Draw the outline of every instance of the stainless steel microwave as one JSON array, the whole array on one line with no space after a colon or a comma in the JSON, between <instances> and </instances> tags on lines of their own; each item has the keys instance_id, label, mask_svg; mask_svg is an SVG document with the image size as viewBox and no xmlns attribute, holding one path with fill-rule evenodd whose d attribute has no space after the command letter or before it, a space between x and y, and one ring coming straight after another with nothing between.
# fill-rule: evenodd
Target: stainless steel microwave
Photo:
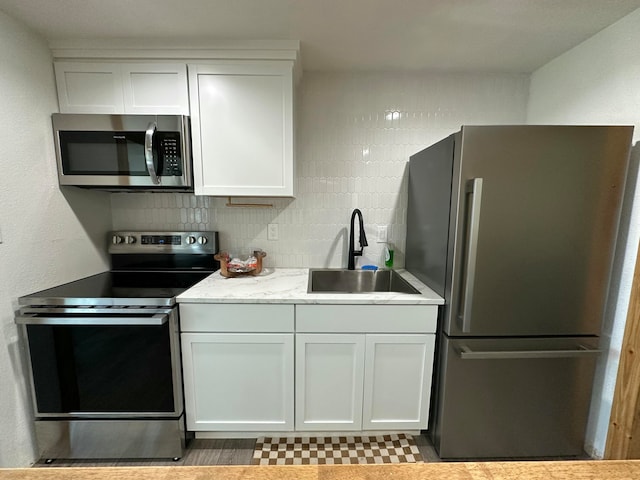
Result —
<instances>
[{"instance_id":1,"label":"stainless steel microwave","mask_svg":"<svg viewBox=\"0 0 640 480\"><path fill-rule=\"evenodd\" d=\"M60 185L66 185L115 191L122 190L160 190L193 191L189 117L177 115L114 115L92 114L56 114L52 114L52 119Z\"/></svg>"}]
</instances>

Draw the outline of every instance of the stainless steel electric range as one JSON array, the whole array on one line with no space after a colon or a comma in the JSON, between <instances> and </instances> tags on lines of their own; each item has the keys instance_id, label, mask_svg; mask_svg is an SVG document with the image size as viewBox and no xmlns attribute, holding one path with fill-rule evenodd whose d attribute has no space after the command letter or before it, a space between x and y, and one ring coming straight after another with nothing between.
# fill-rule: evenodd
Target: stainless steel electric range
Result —
<instances>
[{"instance_id":1,"label":"stainless steel electric range","mask_svg":"<svg viewBox=\"0 0 640 480\"><path fill-rule=\"evenodd\" d=\"M175 297L220 268L213 256L218 250L218 232L111 232L108 242L112 270L19 298L20 310L15 322L23 326L30 364L36 435L41 458L178 458L182 456L186 438L179 338L179 318Z\"/></svg>"}]
</instances>

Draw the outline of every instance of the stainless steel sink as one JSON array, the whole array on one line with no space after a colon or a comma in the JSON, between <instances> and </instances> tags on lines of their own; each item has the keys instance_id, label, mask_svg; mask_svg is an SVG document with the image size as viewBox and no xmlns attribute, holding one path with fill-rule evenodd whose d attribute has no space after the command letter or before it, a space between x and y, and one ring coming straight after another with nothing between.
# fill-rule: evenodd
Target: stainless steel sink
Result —
<instances>
[{"instance_id":1,"label":"stainless steel sink","mask_svg":"<svg viewBox=\"0 0 640 480\"><path fill-rule=\"evenodd\" d=\"M376 270L378 271L364 270L330 269L310 269L309 273L308 288L308 293L359 293L392 292L412 294L421 294L418 290L411 285L396 272L392 270Z\"/></svg>"}]
</instances>

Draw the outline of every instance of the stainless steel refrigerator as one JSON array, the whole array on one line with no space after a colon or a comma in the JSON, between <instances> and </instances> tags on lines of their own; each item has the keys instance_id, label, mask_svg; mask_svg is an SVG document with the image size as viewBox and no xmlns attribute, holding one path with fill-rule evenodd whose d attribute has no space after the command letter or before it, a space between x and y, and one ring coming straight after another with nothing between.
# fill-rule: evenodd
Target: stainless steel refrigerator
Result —
<instances>
[{"instance_id":1,"label":"stainless steel refrigerator","mask_svg":"<svg viewBox=\"0 0 640 480\"><path fill-rule=\"evenodd\" d=\"M446 299L440 317L434 400L429 431L441 458L468 458L569 456L582 454L599 339L610 279L633 128L624 126L465 126L458 132L410 157L407 220L406 268Z\"/></svg>"}]
</instances>

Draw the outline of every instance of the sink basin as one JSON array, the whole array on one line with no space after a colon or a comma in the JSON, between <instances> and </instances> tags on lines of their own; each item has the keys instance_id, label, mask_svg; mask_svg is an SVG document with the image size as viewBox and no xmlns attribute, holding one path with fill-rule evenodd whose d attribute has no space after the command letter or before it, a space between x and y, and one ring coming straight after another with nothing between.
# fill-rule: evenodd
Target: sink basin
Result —
<instances>
[{"instance_id":1,"label":"sink basin","mask_svg":"<svg viewBox=\"0 0 640 480\"><path fill-rule=\"evenodd\" d=\"M366 293L389 292L416 294L421 294L418 290L411 285L396 272L392 270L376 270L378 271L364 270L330 269L310 269L309 274L308 289L308 293Z\"/></svg>"}]
</instances>

